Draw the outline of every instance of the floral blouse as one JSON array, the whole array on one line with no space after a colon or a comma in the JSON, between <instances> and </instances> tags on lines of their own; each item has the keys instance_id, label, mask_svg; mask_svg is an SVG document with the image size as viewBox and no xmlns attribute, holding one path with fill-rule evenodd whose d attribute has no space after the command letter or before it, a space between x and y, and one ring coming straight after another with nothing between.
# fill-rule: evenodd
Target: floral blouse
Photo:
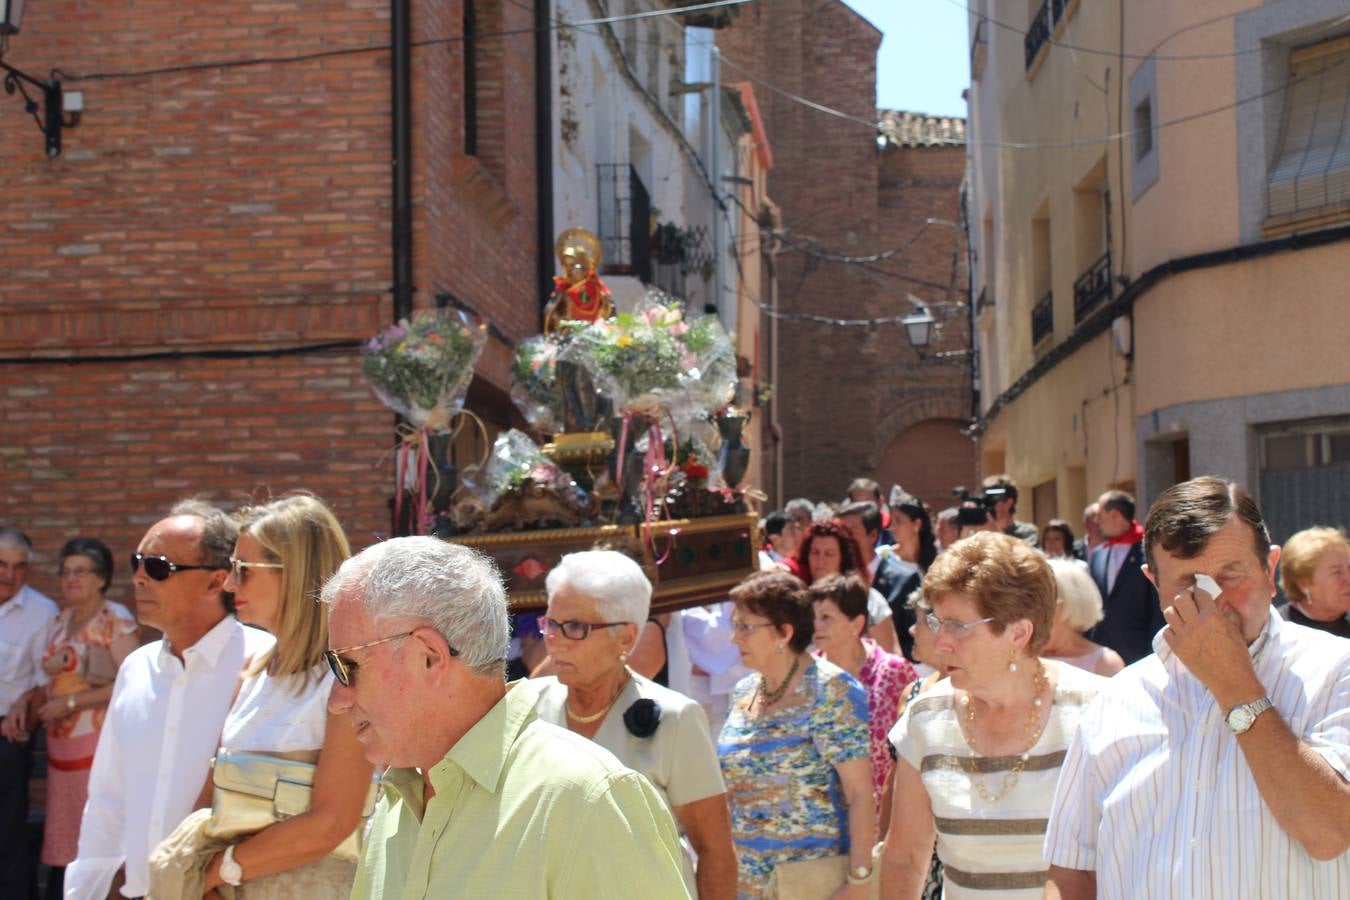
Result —
<instances>
[{"instance_id":1,"label":"floral blouse","mask_svg":"<svg viewBox=\"0 0 1350 900\"><path fill-rule=\"evenodd\" d=\"M90 685L82 674L91 647L110 651L115 638L138 633L137 623L127 607L107 600L98 612L89 619L73 639L66 634L75 611L71 608L63 609L53 625L43 659L44 663L66 650L61 670L49 678L49 694L55 698L89 689ZM100 706L65 717L49 726L48 737L69 738L99 732L106 714L106 706Z\"/></svg>"},{"instance_id":2,"label":"floral blouse","mask_svg":"<svg viewBox=\"0 0 1350 900\"><path fill-rule=\"evenodd\" d=\"M879 816L881 796L893 765L888 734L899 718L900 700L905 688L917 679L917 674L910 662L903 657L883 650L870 638L862 638L867 657L857 676L866 690L869 717L870 749Z\"/></svg>"},{"instance_id":3,"label":"floral blouse","mask_svg":"<svg viewBox=\"0 0 1350 900\"><path fill-rule=\"evenodd\" d=\"M776 708L755 717L749 711L760 684L760 676L754 673L737 684L717 748L731 803L733 836L738 856L738 897L763 898L770 876L779 863L830 856L848 852L849 842L846 808L836 765L868 757L867 693L856 679L826 660L811 659L792 695Z\"/></svg>"}]
</instances>

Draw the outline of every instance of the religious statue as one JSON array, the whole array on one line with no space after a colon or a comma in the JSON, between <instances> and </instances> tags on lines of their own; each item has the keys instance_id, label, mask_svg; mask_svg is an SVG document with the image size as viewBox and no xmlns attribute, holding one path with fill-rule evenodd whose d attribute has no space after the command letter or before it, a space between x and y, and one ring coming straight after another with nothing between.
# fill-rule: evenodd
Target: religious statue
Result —
<instances>
[{"instance_id":1,"label":"religious statue","mask_svg":"<svg viewBox=\"0 0 1350 900\"><path fill-rule=\"evenodd\" d=\"M545 334L554 332L562 321L570 320L592 322L609 317L612 313L611 293L596 273L603 259L600 243L594 234L580 227L565 230L558 238L555 249L564 273L554 279L554 292L545 317L544 330Z\"/></svg>"}]
</instances>

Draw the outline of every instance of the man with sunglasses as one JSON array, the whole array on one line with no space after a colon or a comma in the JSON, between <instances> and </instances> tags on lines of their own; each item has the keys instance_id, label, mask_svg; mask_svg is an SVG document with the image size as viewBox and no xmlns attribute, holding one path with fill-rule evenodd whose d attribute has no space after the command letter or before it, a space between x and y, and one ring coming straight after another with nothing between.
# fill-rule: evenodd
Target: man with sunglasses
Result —
<instances>
[{"instance_id":1,"label":"man with sunglasses","mask_svg":"<svg viewBox=\"0 0 1350 900\"><path fill-rule=\"evenodd\" d=\"M58 610L55 603L25 583L34 555L33 544L20 529L0 526L0 897L27 897L33 875L33 860L27 852L28 782L32 764L32 748L22 715L16 713L27 706L36 686L47 682L41 665L48 632Z\"/></svg>"},{"instance_id":2,"label":"man with sunglasses","mask_svg":"<svg viewBox=\"0 0 1350 900\"><path fill-rule=\"evenodd\" d=\"M455 898L645 898L689 898L681 873L681 856L674 820L651 783L593 742L536 718L537 688L528 682L504 683L509 614L500 575L489 559L470 549L429 537L407 537L382 542L349 559L325 586L321 599L331 605L329 663L337 680L329 701L330 712L348 714L369 760L385 770L382 796L373 818L351 897Z\"/></svg>"},{"instance_id":3,"label":"man with sunglasses","mask_svg":"<svg viewBox=\"0 0 1350 900\"><path fill-rule=\"evenodd\" d=\"M270 634L242 626L229 611L230 595L223 590L238 529L223 511L194 499L176 504L168 517L151 526L130 559L138 620L163 632L163 639L133 651L120 668L95 754L80 835L78 857L67 869L64 895L75 900L103 900L120 868L125 872L121 895L135 898L147 893L149 855L192 809L204 782L242 668L273 643Z\"/></svg>"}]
</instances>

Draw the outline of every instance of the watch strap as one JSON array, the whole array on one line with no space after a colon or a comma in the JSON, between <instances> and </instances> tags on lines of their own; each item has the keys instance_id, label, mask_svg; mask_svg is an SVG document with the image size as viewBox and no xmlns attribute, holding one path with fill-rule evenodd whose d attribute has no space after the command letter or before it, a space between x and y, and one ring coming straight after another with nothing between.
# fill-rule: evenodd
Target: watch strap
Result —
<instances>
[{"instance_id":1,"label":"watch strap","mask_svg":"<svg viewBox=\"0 0 1350 900\"><path fill-rule=\"evenodd\" d=\"M242 883L243 877L242 867L234 860L234 845L230 845L224 852L220 868L220 877L224 883L237 888Z\"/></svg>"}]
</instances>

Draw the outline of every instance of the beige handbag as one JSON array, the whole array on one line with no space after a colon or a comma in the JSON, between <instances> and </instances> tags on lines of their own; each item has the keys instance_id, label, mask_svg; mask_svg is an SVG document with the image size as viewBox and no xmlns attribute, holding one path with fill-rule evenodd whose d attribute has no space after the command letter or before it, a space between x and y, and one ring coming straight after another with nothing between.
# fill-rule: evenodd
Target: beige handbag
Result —
<instances>
[{"instance_id":1,"label":"beige handbag","mask_svg":"<svg viewBox=\"0 0 1350 900\"><path fill-rule=\"evenodd\" d=\"M213 793L211 818L205 829L206 836L228 840L256 832L275 823L310 810L315 765L310 762L257 753L234 753L221 749L213 761ZM372 778L362 809L362 818L355 831L329 855L340 859L354 862L359 861L366 820L373 813L379 790L379 783Z\"/></svg>"},{"instance_id":2,"label":"beige handbag","mask_svg":"<svg viewBox=\"0 0 1350 900\"><path fill-rule=\"evenodd\" d=\"M771 876L767 888L767 896L776 900L826 900L847 883L849 868L849 857L843 854L833 856L778 864ZM872 858L873 875L868 885L868 900L878 900L880 893L880 874L879 870L882 842L874 846Z\"/></svg>"}]
</instances>

